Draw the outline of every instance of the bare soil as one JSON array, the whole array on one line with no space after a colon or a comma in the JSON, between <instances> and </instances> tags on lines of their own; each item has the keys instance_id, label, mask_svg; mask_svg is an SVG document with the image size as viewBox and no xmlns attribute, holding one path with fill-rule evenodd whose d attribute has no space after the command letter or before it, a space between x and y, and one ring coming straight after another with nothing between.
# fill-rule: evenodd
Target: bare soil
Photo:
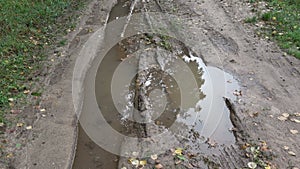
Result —
<instances>
[{"instance_id":1,"label":"bare soil","mask_svg":"<svg viewBox=\"0 0 300 169\"><path fill-rule=\"evenodd\" d=\"M149 2L149 9L154 9L159 12L166 12L185 17L193 25L202 31L195 31L194 37L205 35L208 39L200 44L195 44L191 50L199 53L207 65L218 67L234 75L239 82L242 93L237 100L227 100L227 105L230 109L230 118L235 128L237 143L222 149L220 155L214 157L215 164L209 167L232 168L241 168L246 167L247 163L254 160L246 148L256 145L261 147L263 155L261 159L273 168L291 168L300 167L300 134L293 134L289 130L300 130L300 124L292 119L300 119L295 113L300 111L299 101L300 97L300 61L293 57L284 55L282 51L272 42L256 37L254 28L243 23L243 19L249 16L250 10L246 2L235 0L192 0L188 1L180 0L171 1L156 1L154 8L151 7L152 2ZM17 157L10 163L10 168L71 168L76 150L77 132L77 119L73 110L72 95L72 73L77 55L87 39L95 31L105 24L109 12L114 2L107 0L94 0L89 4L88 8L82 15L77 28L67 36L68 44L60 50L63 56L58 59L48 71L50 72L45 83L46 92L43 97L42 104L46 110L45 117L34 113L33 120L33 130L25 135L26 145L20 150L16 150ZM289 113L287 118L279 120L283 113Z\"/></svg>"}]
</instances>

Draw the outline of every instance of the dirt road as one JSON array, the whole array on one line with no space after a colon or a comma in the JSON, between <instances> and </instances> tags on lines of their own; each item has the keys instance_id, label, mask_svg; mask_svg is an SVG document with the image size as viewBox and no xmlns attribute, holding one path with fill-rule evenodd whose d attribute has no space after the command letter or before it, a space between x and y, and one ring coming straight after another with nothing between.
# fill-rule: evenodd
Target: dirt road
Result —
<instances>
[{"instance_id":1,"label":"dirt road","mask_svg":"<svg viewBox=\"0 0 300 169\"><path fill-rule=\"evenodd\" d=\"M218 155L212 155L205 158L208 164L199 163L204 159L197 159L190 168L198 168L203 166L225 168L241 168L246 167L250 161L274 168L288 168L299 167L300 161L300 134L294 132L300 130L299 115L300 107L299 103L300 97L300 61L291 56L287 56L272 42L256 37L253 28L243 23L243 19L249 15L250 9L246 2L235 0L196 0L186 1L182 0L160 1L136 1L134 13L149 11L175 15L185 20L184 27L184 36L189 39L193 39L190 49L200 56L206 65L217 67L233 75L238 81L241 88L236 99L225 102L230 110L230 119L233 125L237 143L220 148ZM76 146L76 116L73 109L71 88L72 82L72 74L76 59L90 36L106 24L112 7L115 2L107 0L95 0L89 4L88 10L83 14L76 30L68 35L68 45L59 50L64 53L64 57L56 62L58 66L54 66L48 78L49 86L43 102L47 110L47 118L40 118L35 121L34 128L31 134L34 140L30 140L19 156L12 165L16 168L68 168L72 165ZM122 47L134 50L134 45L126 44ZM172 154L164 157L172 163ZM119 161L120 166L125 165L126 158ZM127 7L133 4L128 1ZM170 42L175 45L180 45Z\"/></svg>"}]
</instances>

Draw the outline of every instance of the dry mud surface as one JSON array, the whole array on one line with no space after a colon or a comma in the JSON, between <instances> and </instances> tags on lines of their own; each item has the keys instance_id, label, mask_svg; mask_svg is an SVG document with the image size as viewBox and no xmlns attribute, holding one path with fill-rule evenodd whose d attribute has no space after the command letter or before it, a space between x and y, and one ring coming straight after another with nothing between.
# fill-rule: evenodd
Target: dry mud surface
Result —
<instances>
[{"instance_id":1,"label":"dry mud surface","mask_svg":"<svg viewBox=\"0 0 300 169\"><path fill-rule=\"evenodd\" d=\"M242 168L247 166L248 162L254 160L245 155L248 144L263 145L265 155L261 158L266 162L270 162L271 168L287 168L300 167L300 134L292 134L290 130L300 130L300 124L293 119L300 119L295 113L300 111L299 101L300 97L300 61L293 57L284 55L282 51L273 43L256 37L253 28L249 27L243 23L243 19L248 16L250 10L246 3L236 0L192 0L188 1L180 0L160 1L137 1L137 8L158 12L173 14L182 18L190 25L189 34L185 37L195 39L196 44L191 44L191 50L201 54L201 58L207 65L217 67L233 75L241 87L241 92L236 100L227 100L226 104L230 109L230 119L233 125L237 143L219 149L217 155L200 156L192 160L192 164L182 164L182 168ZM89 4L88 8L83 14L76 30L68 35L69 44L60 50L65 56L53 68L46 83L48 86L43 101L47 111L46 117L35 120L29 141L12 165L13 168L71 168L75 154L77 139L77 119L73 109L72 96L72 75L75 62L81 49L87 40L96 30L105 25L114 2L107 0L94 0ZM173 159L172 153L165 155L160 162L167 168L176 168ZM118 160L119 167L133 168L124 157ZM102 165L95 165L83 164L92 168L107 168ZM171 144L181 144L170 136ZM287 113L283 119L282 113ZM203 159L209 163L203 164ZM151 127L150 132L157 126Z\"/></svg>"}]
</instances>

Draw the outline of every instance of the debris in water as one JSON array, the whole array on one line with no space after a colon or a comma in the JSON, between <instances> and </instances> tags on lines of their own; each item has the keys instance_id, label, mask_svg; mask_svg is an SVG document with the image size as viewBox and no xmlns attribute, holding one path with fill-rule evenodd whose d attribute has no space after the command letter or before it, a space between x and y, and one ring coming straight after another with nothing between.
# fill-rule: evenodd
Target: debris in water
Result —
<instances>
[{"instance_id":1,"label":"debris in water","mask_svg":"<svg viewBox=\"0 0 300 169\"><path fill-rule=\"evenodd\" d=\"M209 138L208 138L206 142L209 146L210 147L216 147L217 143L216 141Z\"/></svg>"},{"instance_id":2,"label":"debris in water","mask_svg":"<svg viewBox=\"0 0 300 169\"><path fill-rule=\"evenodd\" d=\"M233 93L233 95L238 96L242 96L242 91L240 90L235 90Z\"/></svg>"}]
</instances>

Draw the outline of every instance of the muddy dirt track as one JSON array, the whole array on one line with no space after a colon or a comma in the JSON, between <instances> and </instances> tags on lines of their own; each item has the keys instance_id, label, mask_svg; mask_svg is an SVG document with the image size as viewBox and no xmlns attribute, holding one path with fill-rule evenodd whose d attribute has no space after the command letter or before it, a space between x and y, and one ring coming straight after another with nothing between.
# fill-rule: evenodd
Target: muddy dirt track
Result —
<instances>
[{"instance_id":1,"label":"muddy dirt track","mask_svg":"<svg viewBox=\"0 0 300 169\"><path fill-rule=\"evenodd\" d=\"M284 55L282 51L273 43L255 36L254 29L244 24L243 20L251 12L247 3L236 0L191 0L149 1L136 1L124 4L129 9L132 3L136 2L133 12L136 13L148 11L176 15L185 21L183 35L186 39L192 39L192 43L187 50L192 51L208 66L217 67L233 75L239 84L241 92L235 93L237 97L225 100L235 139L235 144L228 144L211 149L211 153L202 154L190 158L191 163L182 162L177 164L184 168L244 168L251 161L260 160L274 168L287 168L300 167L300 134L293 134L292 130L300 130L299 118L300 104L300 61L293 57ZM50 71L51 73L45 83L49 86L43 100L47 110L47 117L35 119L34 128L31 134L28 144L13 163L12 166L16 168L71 168L75 157L77 138L77 127L76 122L77 118L73 110L71 87L72 83L72 75L76 59L90 36L101 27L105 26L109 18L116 18L116 16L109 16L111 9L117 3L107 0L94 0L89 4L88 8L83 14L76 30L68 35L69 43L63 48L59 49L64 55ZM128 161L127 157L122 158L109 154L104 158L106 154L103 150L96 149L94 144L89 141L85 144L79 140L79 144L91 149L89 154L95 158L91 159L82 157L77 153L75 160L75 168L109 168L100 158L110 161L109 164L121 167L134 168ZM131 43L144 37L134 37L120 44L121 50L127 50L124 54L130 54L137 50L136 46L140 49L146 48L141 41L135 46ZM167 168L176 168L172 152L162 155L160 161L148 162L150 168L160 163ZM148 126L135 126L137 129L134 134L145 138L143 131L163 130L154 123ZM172 51L187 51L179 42L170 41ZM182 147L182 141L170 135L169 143ZM258 158L253 157L253 151L247 151L255 145L260 147ZM119 151L126 151L130 145L124 141L126 146ZM160 41L164 38L158 36L156 41ZM82 156L88 157L90 155L83 152ZM143 81L143 77L137 77L138 81ZM143 63L151 62L148 57ZM82 148L78 147L78 152L83 151ZM162 47L170 48L164 44ZM164 21L166 25L171 24ZM139 91L142 96L143 91ZM85 134L79 134L80 137Z\"/></svg>"}]
</instances>

